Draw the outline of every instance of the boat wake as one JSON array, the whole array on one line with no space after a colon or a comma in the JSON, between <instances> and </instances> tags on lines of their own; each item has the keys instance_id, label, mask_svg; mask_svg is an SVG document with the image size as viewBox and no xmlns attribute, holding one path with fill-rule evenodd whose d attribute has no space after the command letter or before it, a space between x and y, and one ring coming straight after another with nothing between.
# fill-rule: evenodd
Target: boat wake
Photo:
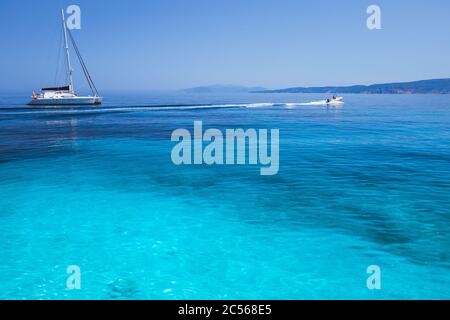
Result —
<instances>
[{"instance_id":1,"label":"boat wake","mask_svg":"<svg viewBox=\"0 0 450 320\"><path fill-rule=\"evenodd\" d=\"M320 101L315 101L304 103L287 103L286 106L288 108L293 108L301 106L333 106L333 107L342 105L344 103L341 101L336 101L318 100Z\"/></svg>"},{"instance_id":2,"label":"boat wake","mask_svg":"<svg viewBox=\"0 0 450 320\"><path fill-rule=\"evenodd\" d=\"M0 115L40 114L45 115L83 115L96 114L117 113L140 112L162 111L179 110L200 110L234 108L285 108L290 109L302 106L324 106L328 105L326 100L304 103L275 103L271 102L257 103L239 103L217 104L183 104L149 105L125 106L119 106L89 107L85 106L75 107L47 106L23 107L0 107Z\"/></svg>"},{"instance_id":3,"label":"boat wake","mask_svg":"<svg viewBox=\"0 0 450 320\"><path fill-rule=\"evenodd\" d=\"M320 101L316 101L305 103L301 103L297 105L304 106L317 106L328 105L331 103L326 101L328 100L318 100Z\"/></svg>"},{"instance_id":4,"label":"boat wake","mask_svg":"<svg viewBox=\"0 0 450 320\"><path fill-rule=\"evenodd\" d=\"M126 106L94 107L65 107L61 108L60 106L45 106L20 108L14 107L0 107L0 115L23 114L66 115L98 114L107 113L143 112L159 111L180 110L200 110L205 109L234 108L257 108L272 107L284 104L266 103L237 103L235 104L209 104L177 105L170 105Z\"/></svg>"},{"instance_id":5,"label":"boat wake","mask_svg":"<svg viewBox=\"0 0 450 320\"><path fill-rule=\"evenodd\" d=\"M327 101L325 100L318 100L320 101L315 101L306 103L302 103L298 105L306 106L310 106L323 105L327 105Z\"/></svg>"}]
</instances>

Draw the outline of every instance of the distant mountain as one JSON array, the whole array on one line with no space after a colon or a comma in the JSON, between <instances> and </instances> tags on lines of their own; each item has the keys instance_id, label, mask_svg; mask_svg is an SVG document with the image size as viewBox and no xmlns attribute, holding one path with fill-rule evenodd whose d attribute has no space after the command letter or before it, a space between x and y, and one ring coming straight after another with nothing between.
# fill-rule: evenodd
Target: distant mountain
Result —
<instances>
[{"instance_id":1,"label":"distant mountain","mask_svg":"<svg viewBox=\"0 0 450 320\"><path fill-rule=\"evenodd\" d=\"M262 91L266 90L266 88L260 87L249 87L234 85L213 85L209 86L203 86L185 89L181 91L188 93L244 93L258 91Z\"/></svg>"},{"instance_id":2,"label":"distant mountain","mask_svg":"<svg viewBox=\"0 0 450 320\"><path fill-rule=\"evenodd\" d=\"M371 94L450 94L450 79L435 79L431 80L426 80L410 82L396 83L376 84L367 86L363 85L345 86L310 87L298 87L274 90L257 90L251 91L257 93L340 93Z\"/></svg>"}]
</instances>

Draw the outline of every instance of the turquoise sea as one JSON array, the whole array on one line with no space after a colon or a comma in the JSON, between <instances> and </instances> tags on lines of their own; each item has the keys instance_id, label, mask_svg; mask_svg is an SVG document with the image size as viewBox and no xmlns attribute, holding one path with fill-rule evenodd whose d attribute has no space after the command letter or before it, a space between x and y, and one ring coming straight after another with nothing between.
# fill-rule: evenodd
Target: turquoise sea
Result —
<instances>
[{"instance_id":1,"label":"turquoise sea","mask_svg":"<svg viewBox=\"0 0 450 320\"><path fill-rule=\"evenodd\" d=\"M33 108L22 105L27 96L2 96L0 102L0 298L7 299L450 299L450 95L347 95L345 106L332 107L297 104L323 99L318 95L275 94L197 95L140 95L106 96L103 107L85 108ZM260 176L258 166L175 166L171 160L171 132L178 128L192 129L194 120L202 120L204 128L278 128L280 132L280 172L274 176ZM81 270L81 290L68 290L66 268L77 264ZM366 284L370 264L381 267L381 290L369 290Z\"/></svg>"}]
</instances>

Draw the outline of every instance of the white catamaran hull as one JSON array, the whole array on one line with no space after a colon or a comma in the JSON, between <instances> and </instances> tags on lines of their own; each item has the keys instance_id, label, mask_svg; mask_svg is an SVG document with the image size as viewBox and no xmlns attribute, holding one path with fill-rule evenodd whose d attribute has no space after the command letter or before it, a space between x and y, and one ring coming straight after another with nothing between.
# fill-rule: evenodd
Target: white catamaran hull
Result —
<instances>
[{"instance_id":1,"label":"white catamaran hull","mask_svg":"<svg viewBox=\"0 0 450 320\"><path fill-rule=\"evenodd\" d=\"M34 99L29 102L29 105L98 105L102 103L102 99L99 97L77 97L75 98L42 98Z\"/></svg>"}]
</instances>

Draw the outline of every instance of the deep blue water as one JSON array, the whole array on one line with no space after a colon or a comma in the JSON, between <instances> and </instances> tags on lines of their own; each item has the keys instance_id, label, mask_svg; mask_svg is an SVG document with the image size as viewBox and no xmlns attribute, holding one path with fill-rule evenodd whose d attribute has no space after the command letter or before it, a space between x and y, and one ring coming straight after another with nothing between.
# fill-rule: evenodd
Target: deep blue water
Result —
<instances>
[{"instance_id":1,"label":"deep blue water","mask_svg":"<svg viewBox=\"0 0 450 320\"><path fill-rule=\"evenodd\" d=\"M343 107L307 106L285 104L319 100L324 97L313 95L247 95L221 96L155 95L106 97L102 108L32 108L22 105L24 97L2 97L0 103L0 298L67 299L269 299L425 299L450 299L450 95L348 95ZM192 129L194 120L202 120L205 128L280 128L280 173L274 176L260 176L258 166L175 166L171 160L171 132L178 128ZM73 291L66 289L66 268L70 265L80 265L82 289ZM370 264L381 267L381 290L368 290L366 269Z\"/></svg>"}]
</instances>

